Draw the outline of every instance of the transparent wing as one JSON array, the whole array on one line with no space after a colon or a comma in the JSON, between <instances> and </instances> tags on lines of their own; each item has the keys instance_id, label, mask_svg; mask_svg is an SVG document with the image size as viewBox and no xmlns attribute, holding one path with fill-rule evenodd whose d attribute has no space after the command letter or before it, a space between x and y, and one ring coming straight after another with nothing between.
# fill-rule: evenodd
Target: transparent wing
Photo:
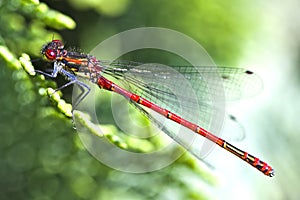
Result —
<instances>
[{"instance_id":1,"label":"transparent wing","mask_svg":"<svg viewBox=\"0 0 300 200\"><path fill-rule=\"evenodd\" d=\"M169 81L175 82L182 76L194 86L195 86L196 90L205 92L211 95L215 95L221 92L224 92L227 101L236 100L253 96L260 92L263 85L261 79L256 74L251 71L241 68L202 66L167 66L159 64L146 64L128 61L129 62L119 61L110 63L106 61L100 62L108 67L103 71L117 78L125 79L133 84L137 84L145 89L151 90L152 89L164 94L164 91L158 91L161 89L151 85L144 84L145 79L149 80L166 79ZM207 83L211 84L210 91L206 91ZM220 91L220 80L223 87L223 91ZM169 69L174 69L178 73L174 73L174 71ZM206 100L204 96L202 100Z\"/></svg>"},{"instance_id":2,"label":"transparent wing","mask_svg":"<svg viewBox=\"0 0 300 200\"><path fill-rule=\"evenodd\" d=\"M145 64L133 62L119 62L108 63L102 62L101 65L107 66L103 72L121 81L124 87L133 93L137 94L158 105L169 110L182 117L205 128L209 129L212 120L216 120L216 116L224 119L224 116L219 116L220 109L223 109L225 100L234 100L247 97L252 96L259 92L262 87L261 79L253 73L247 70L239 68L219 67L204 67L182 66L168 66L157 64Z\"/></svg>"}]
</instances>

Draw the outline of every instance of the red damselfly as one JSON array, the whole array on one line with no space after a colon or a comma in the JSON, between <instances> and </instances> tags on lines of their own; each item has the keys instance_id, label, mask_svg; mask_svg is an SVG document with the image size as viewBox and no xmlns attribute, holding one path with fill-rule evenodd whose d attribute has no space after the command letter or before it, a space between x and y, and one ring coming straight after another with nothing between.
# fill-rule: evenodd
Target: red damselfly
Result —
<instances>
[{"instance_id":1,"label":"red damselfly","mask_svg":"<svg viewBox=\"0 0 300 200\"><path fill-rule=\"evenodd\" d=\"M81 90L81 94L73 106L74 110L82 100L87 96L90 91L90 87L78 79L78 77L86 79L98 85L100 88L120 94L145 113L147 117L151 119L151 116L147 114L144 107L152 110L168 119L173 121L204 137L237 156L257 169L266 175L271 177L275 175L272 167L258 158L243 151L220 138L188 119L183 118L176 114L177 109L174 96L166 89L161 86L154 85L150 85L144 82L142 77L149 76L153 79L162 79L168 77L174 78L172 74L162 68L142 68L136 67L142 63L127 62L129 63L116 62L110 63L98 60L92 56L72 50L65 49L64 44L59 40L53 40L42 47L41 53L49 60L55 64L51 75L42 71L36 70L39 73L54 78L59 74L63 75L69 82L57 89L59 90L73 84L77 84ZM231 96L239 95L238 91L234 91L238 86L234 89L234 85L243 85L243 81L251 81L251 77L256 76L252 72L244 69L238 68L219 67L213 69L209 67L201 67L201 73L214 73L219 74L224 83L225 90L228 90ZM173 67L190 81L198 79L192 86L196 89L203 88L196 83L202 81L198 71L193 71L193 67ZM119 79L123 79L129 86L127 90L108 79L103 75L109 75L114 78ZM206 90L197 92L196 95L205 95Z\"/></svg>"}]
</instances>

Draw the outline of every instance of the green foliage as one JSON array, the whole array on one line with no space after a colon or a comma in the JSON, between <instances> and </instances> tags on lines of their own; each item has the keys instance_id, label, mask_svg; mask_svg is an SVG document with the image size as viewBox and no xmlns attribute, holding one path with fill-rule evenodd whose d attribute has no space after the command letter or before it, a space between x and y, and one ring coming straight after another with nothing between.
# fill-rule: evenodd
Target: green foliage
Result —
<instances>
[{"instance_id":1,"label":"green foliage","mask_svg":"<svg viewBox=\"0 0 300 200\"><path fill-rule=\"evenodd\" d=\"M76 19L77 29L69 32L64 29L74 29L76 25L71 18L51 8L45 3L40 3L36 0L1 0L0 5L0 67L1 93L0 104L2 109L0 113L0 128L1 132L0 149L1 160L0 165L1 190L0 199L182 199L202 199L210 197L206 189L216 184L216 178L198 161L187 153L171 166L156 172L144 174L127 174L108 168L89 155L82 144L72 125L71 114L71 106L62 97L62 92L52 93L57 86L55 82L47 80L42 76L34 73L28 54L33 58L40 57L39 53L42 45L53 38L62 39L56 31L64 32L64 38L71 42L77 38L80 45L83 49L91 49L93 45L110 35L133 27L150 26L157 26L171 28L185 33L199 41L213 56L220 63L232 63L240 55L240 44L244 41L249 29L245 24L251 27L251 20L238 10L239 2L234 0L233 7L222 1L206 4L202 1L195 0L187 2L181 1L154 1L126 0L80 1L70 0L68 5L65 1L47 1L52 6L62 7ZM111 122L109 112L109 98L101 92L102 103L100 112L106 116L106 124L102 125L103 135L94 130L101 125L89 121L89 117L81 113L75 113L79 123L87 128L91 134L97 135L100 139L105 136L110 142L123 149L136 152L147 152L159 147L162 141L145 140L141 141L132 138L119 131ZM142 118L133 116L141 123L148 123ZM149 55L141 55L140 59L149 58Z\"/></svg>"},{"instance_id":2,"label":"green foliage","mask_svg":"<svg viewBox=\"0 0 300 200\"><path fill-rule=\"evenodd\" d=\"M252 35L258 28L256 21L259 17L257 14L260 8L255 3L235 0L229 1L214 0L209 2L198 0L182 1L178 0L172 1L167 0L145 1L135 0L117 1L114 3L109 0L97 1L90 0L80 4L74 0L70 0L70 4L77 8L95 10L101 14L101 20L97 20L97 14L91 11L83 12L82 16L78 18L74 9L73 16L80 25L78 28L78 40L81 47L86 50L92 49L100 42L113 34L133 28L142 27L158 27L169 28L183 33L191 37L201 44L208 52L218 65L234 66L239 58L243 54L244 44L250 41ZM126 8L114 18L108 18L99 8L108 9L116 5ZM140 55L133 57L142 60L146 60L150 57L149 54L144 55ZM86 20L89 16L96 20Z\"/></svg>"}]
</instances>

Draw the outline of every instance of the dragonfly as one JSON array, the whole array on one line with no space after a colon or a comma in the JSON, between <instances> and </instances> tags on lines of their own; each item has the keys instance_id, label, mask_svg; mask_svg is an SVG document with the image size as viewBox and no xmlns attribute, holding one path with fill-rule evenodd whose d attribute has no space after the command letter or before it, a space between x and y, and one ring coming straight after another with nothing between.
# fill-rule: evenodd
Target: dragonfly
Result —
<instances>
[{"instance_id":1,"label":"dragonfly","mask_svg":"<svg viewBox=\"0 0 300 200\"><path fill-rule=\"evenodd\" d=\"M172 80L177 83L177 88L182 85L179 79L176 81L179 76L183 76L188 82L194 91L194 94L200 102L196 101L192 98L189 99L189 94L185 94L185 89L181 90L182 94L178 94L187 104L185 105L192 107L198 103L204 107L211 106L207 102L212 101L211 96L216 95L220 92L214 84L219 85L214 79L216 74L220 77L223 91L226 97L234 99L239 98L244 95L245 85L255 85L258 77L251 71L241 68L219 67L212 68L203 66L196 69L191 66L174 66L173 68L176 72L168 70L164 67L156 65L141 65L143 63L114 61L115 62L102 61L91 55L76 51L72 49L66 49L62 41L53 39L42 47L41 52L48 62L53 62L53 68L51 74L40 70L35 70L36 72L55 79L59 74L66 78L68 82L55 90L57 91L74 84L78 86L81 92L77 99L73 104L73 111L79 104L89 93L91 88L80 79L87 80L97 85L102 89L116 93L124 97L137 108L143 112L148 118L158 125L163 125L159 121L154 118L145 108L149 109L163 117L174 122L207 139L241 159L255 168L267 176L272 177L275 175L275 171L270 165L256 157L238 148L212 133L202 126L198 125L191 112L184 113L185 117L179 116L178 111L180 110L184 112L185 108L178 107L178 96L176 95L159 83L166 82ZM166 127L162 130L177 142L185 147L183 143L169 132ZM107 76L124 82L126 86L121 86L108 78ZM210 80L207 84L213 84L212 87L204 86L205 79ZM208 109L200 109L201 114L205 116ZM156 81L159 84L149 84L146 80Z\"/></svg>"}]
</instances>

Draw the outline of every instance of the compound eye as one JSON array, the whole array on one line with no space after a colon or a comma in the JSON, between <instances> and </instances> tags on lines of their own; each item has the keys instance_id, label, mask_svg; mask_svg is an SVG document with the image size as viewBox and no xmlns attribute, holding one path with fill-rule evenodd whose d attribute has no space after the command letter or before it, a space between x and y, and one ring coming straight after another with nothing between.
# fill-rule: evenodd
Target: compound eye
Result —
<instances>
[{"instance_id":1,"label":"compound eye","mask_svg":"<svg viewBox=\"0 0 300 200\"><path fill-rule=\"evenodd\" d=\"M53 45L54 44L59 48L63 48L64 47L63 43L59 40L52 40Z\"/></svg>"},{"instance_id":2,"label":"compound eye","mask_svg":"<svg viewBox=\"0 0 300 200\"><path fill-rule=\"evenodd\" d=\"M47 49L45 53L45 55L47 58L47 59L51 60L55 60L57 55L56 56L56 52L55 51L51 49Z\"/></svg>"}]
</instances>

